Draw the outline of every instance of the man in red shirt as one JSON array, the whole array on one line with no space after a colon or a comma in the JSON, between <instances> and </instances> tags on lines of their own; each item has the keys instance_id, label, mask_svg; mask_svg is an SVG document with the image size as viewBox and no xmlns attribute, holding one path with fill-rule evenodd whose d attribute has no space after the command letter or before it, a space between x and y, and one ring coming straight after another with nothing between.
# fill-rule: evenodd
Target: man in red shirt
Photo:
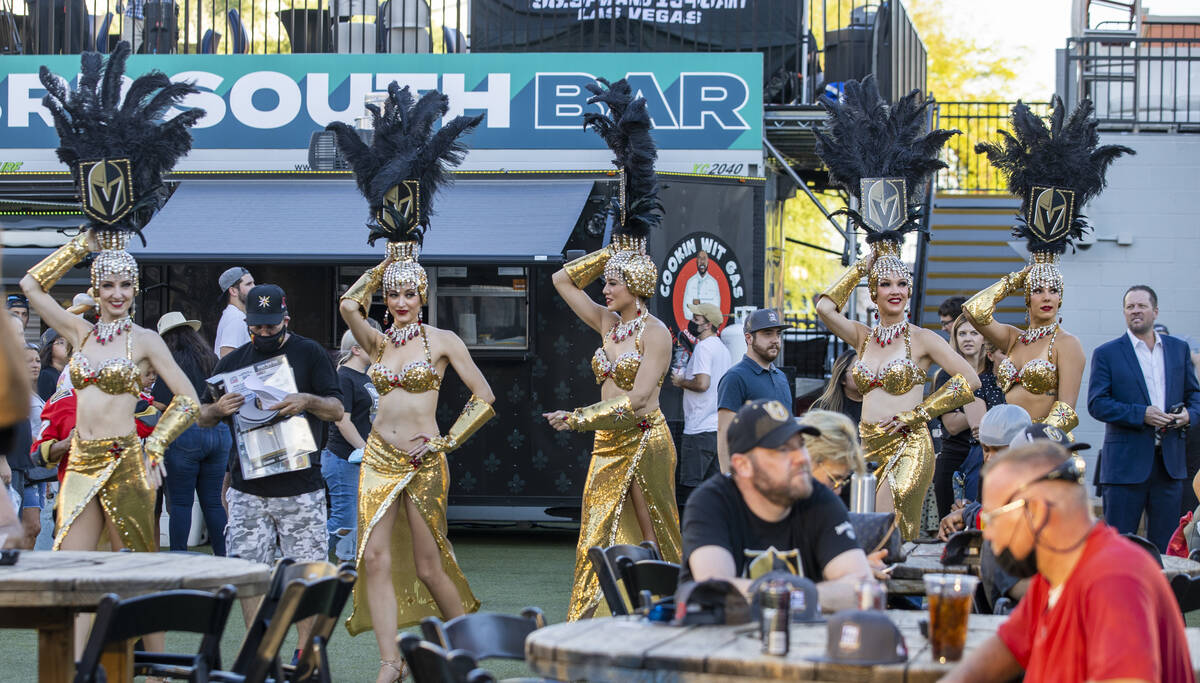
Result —
<instances>
[{"instance_id":1,"label":"man in red shirt","mask_svg":"<svg viewBox=\"0 0 1200 683\"><path fill-rule=\"evenodd\" d=\"M1040 441L1008 451L985 464L980 522L1000 564L1013 576L1034 576L1027 594L997 633L974 650L942 681L1006 681L1024 672L1026 683L1045 681L1139 681L1173 683L1194 682L1182 615L1161 570L1148 553L1093 517L1083 478L1083 463L1056 443Z\"/></svg>"}]
</instances>

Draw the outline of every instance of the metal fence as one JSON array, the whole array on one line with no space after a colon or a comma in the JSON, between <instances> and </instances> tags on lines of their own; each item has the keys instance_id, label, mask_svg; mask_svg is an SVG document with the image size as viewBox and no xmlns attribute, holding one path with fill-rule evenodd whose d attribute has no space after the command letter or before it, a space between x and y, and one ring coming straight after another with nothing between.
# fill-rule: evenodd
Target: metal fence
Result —
<instances>
[{"instance_id":1,"label":"metal fence","mask_svg":"<svg viewBox=\"0 0 1200 683\"><path fill-rule=\"evenodd\" d=\"M835 359L849 346L821 324L817 318L786 315L785 320L791 327L783 332L783 350L784 364L796 368L796 377L815 378L828 378L830 369Z\"/></svg>"},{"instance_id":2,"label":"metal fence","mask_svg":"<svg viewBox=\"0 0 1200 683\"><path fill-rule=\"evenodd\" d=\"M937 106L938 116L937 127L960 130L962 134L952 137L943 149L942 158L950 167L939 172L937 180L937 191L951 193L1007 193L1005 179L988 161L984 155L975 152L975 145L981 142L993 142L1001 139L997 130L1010 128L1009 117L1015 102L939 102ZM1048 117L1050 108L1049 103L1027 103L1039 116Z\"/></svg>"},{"instance_id":3,"label":"metal fence","mask_svg":"<svg viewBox=\"0 0 1200 683\"><path fill-rule=\"evenodd\" d=\"M1095 105L1097 118L1102 128L1126 130L1161 130L1173 132L1200 132L1200 38L1184 38L1168 35L1154 38L1134 37L1096 36L1068 39L1066 54L1065 100L1070 103L1089 97Z\"/></svg>"}]
</instances>

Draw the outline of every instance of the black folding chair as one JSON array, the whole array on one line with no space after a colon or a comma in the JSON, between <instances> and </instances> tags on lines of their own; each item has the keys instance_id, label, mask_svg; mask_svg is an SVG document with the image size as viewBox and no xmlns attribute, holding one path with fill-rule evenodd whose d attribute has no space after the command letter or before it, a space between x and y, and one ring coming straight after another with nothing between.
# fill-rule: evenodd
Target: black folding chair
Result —
<instances>
[{"instance_id":1,"label":"black folding chair","mask_svg":"<svg viewBox=\"0 0 1200 683\"><path fill-rule=\"evenodd\" d=\"M1170 585L1175 596L1181 612L1185 615L1189 612L1200 609L1200 578L1193 578L1185 574L1180 574L1171 578Z\"/></svg>"},{"instance_id":2,"label":"black folding chair","mask_svg":"<svg viewBox=\"0 0 1200 683\"><path fill-rule=\"evenodd\" d=\"M633 610L622 595L618 584L619 574L615 563L621 557L628 557L634 561L653 560L660 560L661 556L657 544L652 541L644 541L638 545L619 544L604 548L593 546L588 550L588 557L597 576L601 591L612 615L617 616L628 614Z\"/></svg>"},{"instance_id":3,"label":"black folding chair","mask_svg":"<svg viewBox=\"0 0 1200 683\"><path fill-rule=\"evenodd\" d=\"M434 643L426 641L413 634L402 634L398 639L398 646L412 676L413 683L495 683L495 677L488 671L478 668L476 660L467 652L463 650L447 651Z\"/></svg>"},{"instance_id":4,"label":"black folding chair","mask_svg":"<svg viewBox=\"0 0 1200 683\"><path fill-rule=\"evenodd\" d=\"M1157 546L1146 538L1132 533L1125 533L1123 537L1146 550L1157 563L1161 569L1163 565L1161 554Z\"/></svg>"},{"instance_id":5,"label":"black folding chair","mask_svg":"<svg viewBox=\"0 0 1200 683\"><path fill-rule=\"evenodd\" d=\"M327 562L296 563L286 558L280 562L272 576L272 582L257 611L231 669L227 671L214 671L210 680L226 683L262 683L267 680L282 681L292 675L300 675L298 666L294 669L282 664L279 653L288 632L293 625L309 617L328 615L340 597L341 602L337 609L339 614L348 594L347 582L352 585L354 572L348 565L340 569ZM328 675L328 668L323 645L312 645L312 640L320 635L327 640L332 629L323 619L316 619L308 642L302 645L301 659L308 662L304 675ZM316 674L309 672L316 666Z\"/></svg>"},{"instance_id":6,"label":"black folding chair","mask_svg":"<svg viewBox=\"0 0 1200 683\"><path fill-rule=\"evenodd\" d=\"M526 607L519 616L489 613L464 614L445 623L436 617L428 617L422 620L421 627L424 639L437 645L445 650L463 650L469 652L477 661L492 658L525 660L524 645L526 637L532 632L545 626L545 616L538 607Z\"/></svg>"},{"instance_id":7,"label":"black folding chair","mask_svg":"<svg viewBox=\"0 0 1200 683\"><path fill-rule=\"evenodd\" d=\"M338 586L325 609L316 616L308 641L303 645L299 659L294 668L289 665L283 666L290 682L301 683L313 682L324 683L332 683L331 669L327 657L328 643L339 621L343 610L352 593L357 574L348 562L338 569Z\"/></svg>"},{"instance_id":8,"label":"black folding chair","mask_svg":"<svg viewBox=\"0 0 1200 683\"><path fill-rule=\"evenodd\" d=\"M171 667L153 675L193 681L207 681L209 672L220 667L220 642L236 593L234 586L225 585L215 593L191 590L175 590L121 600L115 593L102 596L88 641L76 669L75 683L90 683L109 680L100 665L100 658L107 645L139 638L152 633L171 631L203 634L199 649L195 655L170 655ZM136 663L139 659L147 661L154 656L167 653L135 653L135 672L141 675Z\"/></svg>"},{"instance_id":9,"label":"black folding chair","mask_svg":"<svg viewBox=\"0 0 1200 683\"><path fill-rule=\"evenodd\" d=\"M617 559L618 570L629 595L639 603L639 607L648 609L652 603L646 603L646 593L653 599L675 594L680 572L680 565L660 560L649 560L635 561L628 557L621 557Z\"/></svg>"}]
</instances>

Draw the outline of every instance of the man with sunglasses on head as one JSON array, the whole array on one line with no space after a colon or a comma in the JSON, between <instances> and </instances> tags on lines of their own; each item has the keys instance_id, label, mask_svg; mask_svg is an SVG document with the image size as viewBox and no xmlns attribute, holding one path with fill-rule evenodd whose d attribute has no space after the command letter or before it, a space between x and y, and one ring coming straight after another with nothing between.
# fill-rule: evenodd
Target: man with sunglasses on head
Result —
<instances>
[{"instance_id":1,"label":"man with sunglasses on head","mask_svg":"<svg viewBox=\"0 0 1200 683\"><path fill-rule=\"evenodd\" d=\"M1182 616L1161 569L1149 554L1094 517L1084 482L1084 462L1057 443L1046 439L1014 447L986 463L983 470L981 525L1001 567L1014 576L1033 578L1028 592L998 633L970 652L942 681L1006 681L1024 673L1024 681L1148 681L1172 683L1194 680Z\"/></svg>"}]
</instances>

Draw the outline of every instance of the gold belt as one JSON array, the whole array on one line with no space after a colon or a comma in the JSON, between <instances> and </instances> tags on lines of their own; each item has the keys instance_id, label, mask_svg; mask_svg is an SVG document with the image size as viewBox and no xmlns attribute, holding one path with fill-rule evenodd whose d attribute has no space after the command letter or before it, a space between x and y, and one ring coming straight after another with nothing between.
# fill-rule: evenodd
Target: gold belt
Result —
<instances>
[{"instance_id":1,"label":"gold belt","mask_svg":"<svg viewBox=\"0 0 1200 683\"><path fill-rule=\"evenodd\" d=\"M427 458L433 457L438 454L431 452L425 455L413 456L406 451L387 442L376 432L372 431L369 435L364 449L363 464L383 475L391 477L402 477L420 468Z\"/></svg>"},{"instance_id":2,"label":"gold belt","mask_svg":"<svg viewBox=\"0 0 1200 683\"><path fill-rule=\"evenodd\" d=\"M90 475L106 467L119 459L126 451L133 450L136 454L141 455L141 442L136 432L124 436L101 439L86 440L79 438L77 434L72 438L67 468L68 470Z\"/></svg>"}]
</instances>

